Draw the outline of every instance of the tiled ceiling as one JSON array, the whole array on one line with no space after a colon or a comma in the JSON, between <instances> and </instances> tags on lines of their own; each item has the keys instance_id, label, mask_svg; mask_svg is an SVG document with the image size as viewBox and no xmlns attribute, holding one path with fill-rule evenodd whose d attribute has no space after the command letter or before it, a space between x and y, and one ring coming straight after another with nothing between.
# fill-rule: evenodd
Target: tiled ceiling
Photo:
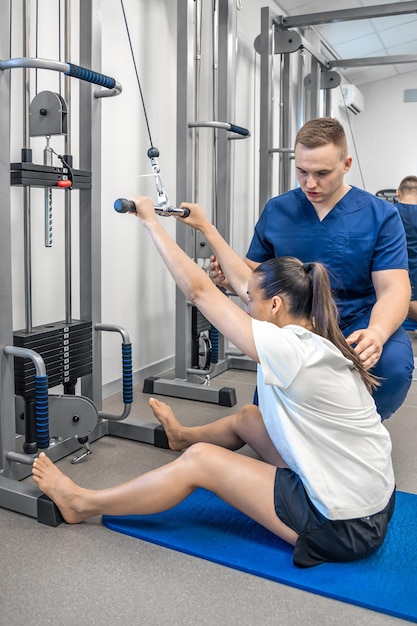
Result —
<instances>
[{"instance_id":1,"label":"tiled ceiling","mask_svg":"<svg viewBox=\"0 0 417 626\"><path fill-rule=\"evenodd\" d=\"M369 19L360 19L315 25L314 27L334 53L336 59L349 59L411 55L417 56L417 12L394 16L387 16ZM278 13L287 16L308 15L325 12L368 7L373 7L377 10L385 6L394 4L409 5L412 9L417 3L397 1L388 3L375 0L339 0L331 4L328 0L275 0L278 7ZM404 73L417 71L417 62L403 63L353 67L347 68L335 68L350 82L357 86L382 80Z\"/></svg>"}]
</instances>

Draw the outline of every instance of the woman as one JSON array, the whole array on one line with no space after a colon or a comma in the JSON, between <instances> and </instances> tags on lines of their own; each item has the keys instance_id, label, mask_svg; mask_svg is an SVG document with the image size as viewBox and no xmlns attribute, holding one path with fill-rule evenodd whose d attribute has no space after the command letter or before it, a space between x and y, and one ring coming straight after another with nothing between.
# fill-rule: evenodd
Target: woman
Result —
<instances>
[{"instance_id":1,"label":"woman","mask_svg":"<svg viewBox=\"0 0 417 626\"><path fill-rule=\"evenodd\" d=\"M57 505L66 521L73 524L99 514L122 515L155 513L173 507L199 487L209 490L294 546L294 564L306 567L325 561L349 561L367 556L382 544L394 506L395 490L389 434L381 422L370 392L375 381L343 338L337 324L336 311L325 268L317 263L303 264L290 256L266 261L253 272L230 248L207 219L199 205L188 205L191 212L184 222L203 232L237 292L248 304L248 315L219 290L201 268L188 257L162 227L149 198L134 197L137 212L178 286L189 300L239 349L258 363L259 407L250 405L234 416L221 420L201 434L205 441L193 444L174 462L118 486L102 490L86 490L76 485L56 468L44 453L34 460L33 477L38 485ZM166 427L171 443L175 448L175 430L181 429L167 405L151 398L150 404L156 416ZM262 457L262 461L234 453L243 442L249 443ZM192 444L192 440L176 443L179 448Z\"/></svg>"}]
</instances>

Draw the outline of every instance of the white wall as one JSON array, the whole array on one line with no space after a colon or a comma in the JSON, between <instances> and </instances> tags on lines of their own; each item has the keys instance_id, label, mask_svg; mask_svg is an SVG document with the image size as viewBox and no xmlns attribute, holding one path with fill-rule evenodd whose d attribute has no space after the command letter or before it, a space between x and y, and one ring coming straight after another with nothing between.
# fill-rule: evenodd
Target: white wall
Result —
<instances>
[{"instance_id":1,"label":"white wall","mask_svg":"<svg viewBox=\"0 0 417 626\"><path fill-rule=\"evenodd\" d=\"M102 113L102 205L102 317L105 322L119 324L127 329L131 337L133 348L133 366L135 373L162 361L158 369L170 366L174 348L174 312L175 286L139 221L131 215L119 215L113 209L114 199L135 194L156 196L150 161L146 155L150 145L143 109L120 4L102 2L103 29L102 64L105 73L115 77L124 87L121 95L103 102ZM160 151L159 163L163 182L169 198L174 204L176 192L176 4L160 0L152 2L125 0L125 8L153 143ZM103 335L103 380L105 384L120 377L120 342L117 338ZM161 218L171 233L175 233L174 219Z\"/></svg>"},{"instance_id":2,"label":"white wall","mask_svg":"<svg viewBox=\"0 0 417 626\"><path fill-rule=\"evenodd\" d=\"M403 177L417 174L417 143L415 139L417 123L417 102L408 103L404 102L404 89L417 89L417 72L408 72L390 79L359 86L364 96L364 112L356 116L351 114L350 118L352 131L345 125L349 140L351 152L356 163L360 162L365 188L372 193L385 188L397 188ZM349 180L352 184L362 187L362 181L357 168Z\"/></svg>"}]
</instances>

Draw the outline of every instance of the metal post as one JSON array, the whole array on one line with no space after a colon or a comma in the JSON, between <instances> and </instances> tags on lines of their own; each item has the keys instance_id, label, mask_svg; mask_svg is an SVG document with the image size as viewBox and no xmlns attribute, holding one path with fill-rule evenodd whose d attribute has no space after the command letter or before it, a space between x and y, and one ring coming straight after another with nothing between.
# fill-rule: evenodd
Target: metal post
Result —
<instances>
[{"instance_id":1,"label":"metal post","mask_svg":"<svg viewBox=\"0 0 417 626\"><path fill-rule=\"evenodd\" d=\"M201 68L201 54L202 18L202 0L195 0L194 38L194 120L200 119L200 90ZM199 153L200 140L199 133L199 128L195 128L193 136L193 195L191 197L194 202L200 202L199 175L200 164Z\"/></svg>"},{"instance_id":2,"label":"metal post","mask_svg":"<svg viewBox=\"0 0 417 626\"><path fill-rule=\"evenodd\" d=\"M320 86L320 66L316 58L313 55L311 58L311 76L309 105L309 117L310 119L318 117L319 113Z\"/></svg>"},{"instance_id":3,"label":"metal post","mask_svg":"<svg viewBox=\"0 0 417 626\"><path fill-rule=\"evenodd\" d=\"M219 4L218 0L213 0L212 27L212 121L219 121L219 49L220 45L219 40ZM212 139L213 138L212 171L212 175L213 223L217 228L218 188L218 129L213 127Z\"/></svg>"},{"instance_id":4,"label":"metal post","mask_svg":"<svg viewBox=\"0 0 417 626\"><path fill-rule=\"evenodd\" d=\"M14 396L14 382L13 359L7 358L3 351L3 346L13 344L12 291L11 234L10 170L10 155L9 148L10 126L10 71L0 71L0 135L3 139L0 143L0 285L0 429L0 470L4 470L7 465L6 452L14 448L15 442ZM0 0L0 13L2 17L0 21L0 58L10 58L10 0Z\"/></svg>"},{"instance_id":5,"label":"metal post","mask_svg":"<svg viewBox=\"0 0 417 626\"><path fill-rule=\"evenodd\" d=\"M297 92L297 96L296 101L297 101L296 118L296 129L298 130L303 125L305 120L304 115L304 106L305 94L304 85L305 63L305 54L304 52L298 55L297 70L297 84L296 88Z\"/></svg>"},{"instance_id":6,"label":"metal post","mask_svg":"<svg viewBox=\"0 0 417 626\"><path fill-rule=\"evenodd\" d=\"M92 190L80 190L80 311L82 320L92 320L93 326L101 320L101 99L93 97L91 84L80 81L80 128L80 168L93 172ZM80 63L85 67L101 68L101 0L83 0L80 4ZM82 393L92 399L100 410L102 405L101 340L100 333L94 333L93 338L93 373L82 378Z\"/></svg>"},{"instance_id":7,"label":"metal post","mask_svg":"<svg viewBox=\"0 0 417 626\"><path fill-rule=\"evenodd\" d=\"M29 119L30 111L29 107L30 99L30 94L29 73L27 68L24 68L22 73L23 81L23 100L24 104L23 111L23 142L25 148L30 148L30 140ZM29 55L30 21L30 4L29 0L22 0L23 37L23 57L28 57Z\"/></svg>"},{"instance_id":8,"label":"metal post","mask_svg":"<svg viewBox=\"0 0 417 626\"><path fill-rule=\"evenodd\" d=\"M218 3L219 21L218 54L219 58L218 75L218 110L219 120L226 121L235 121L234 103L235 99L235 83L236 67L234 49L236 38L236 22L228 0L221 0ZM217 153L216 166L217 194L215 224L220 233L226 241L230 242L231 234L231 184L232 174L231 170L233 142L227 132L218 132L217 139Z\"/></svg>"},{"instance_id":9,"label":"metal post","mask_svg":"<svg viewBox=\"0 0 417 626\"><path fill-rule=\"evenodd\" d=\"M260 91L261 95L260 104L260 143L259 166L259 211L262 211L266 203L271 196L272 186L272 154L270 150L273 133L272 100L272 37L273 33L269 7L262 7L261 13L260 56Z\"/></svg>"},{"instance_id":10,"label":"metal post","mask_svg":"<svg viewBox=\"0 0 417 626\"><path fill-rule=\"evenodd\" d=\"M177 169L177 204L189 198L193 198L193 183L192 179L193 167L193 130L188 129L188 121L192 120L194 113L194 81L193 44L193 0L186 0L177 3L177 147L177 163L181 164ZM180 379L186 378L188 365L187 358L191 353L191 318L185 297L177 287L176 292L176 326L175 349L175 376ZM176 240L183 250L190 256L194 256L194 234L191 229L177 221L176 230Z\"/></svg>"},{"instance_id":11,"label":"metal post","mask_svg":"<svg viewBox=\"0 0 417 626\"><path fill-rule=\"evenodd\" d=\"M65 257L65 319L67 323L71 322L72 316L72 257L71 253L72 247L72 230L71 207L71 191L67 189L65 191L65 249L64 253ZM64 140L65 150L65 155L68 159L72 159L71 142L71 78L65 75L64 84L64 98L67 105L67 109L69 113L67 117L67 133ZM71 17L70 12L71 4L70 0L65 0L64 11L64 60L67 61L71 59Z\"/></svg>"},{"instance_id":12,"label":"metal post","mask_svg":"<svg viewBox=\"0 0 417 626\"><path fill-rule=\"evenodd\" d=\"M324 116L329 116L331 115L332 95L331 89L326 88L328 89L325 89L324 104Z\"/></svg>"},{"instance_id":13,"label":"metal post","mask_svg":"<svg viewBox=\"0 0 417 626\"><path fill-rule=\"evenodd\" d=\"M32 332L32 284L31 261L31 194L29 186L24 186L23 191L24 229L24 268L25 300L25 323L27 332ZM30 95L29 70L26 68L23 69L23 132L25 160L27 160L29 155L30 147L29 115L30 107ZM22 8L23 10L23 57L29 57L29 43L30 5L29 0L23 0Z\"/></svg>"},{"instance_id":14,"label":"metal post","mask_svg":"<svg viewBox=\"0 0 417 626\"><path fill-rule=\"evenodd\" d=\"M284 53L282 57L280 80L280 126L279 130L280 142L279 146L285 149L280 155L279 186L279 194L283 193L289 190L290 186L290 180L291 148L290 144L291 138L291 117L290 94L290 71L291 65L289 53Z\"/></svg>"}]
</instances>

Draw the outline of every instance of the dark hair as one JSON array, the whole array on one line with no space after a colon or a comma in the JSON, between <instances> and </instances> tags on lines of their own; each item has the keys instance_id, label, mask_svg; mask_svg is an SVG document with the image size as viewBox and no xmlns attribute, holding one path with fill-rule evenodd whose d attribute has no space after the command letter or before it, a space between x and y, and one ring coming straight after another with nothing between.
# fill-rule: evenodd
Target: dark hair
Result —
<instances>
[{"instance_id":1,"label":"dark hair","mask_svg":"<svg viewBox=\"0 0 417 626\"><path fill-rule=\"evenodd\" d=\"M266 261L257 266L254 271L258 276L258 286L263 292L265 299L269 299L278 294L285 296L288 306L288 312L296 318L309 319L316 333L329 340L341 351L344 356L352 361L360 374L369 392L380 383L365 369L359 357L347 342L339 327L338 320L338 310L332 294L328 273L324 265L317 262L303 263L295 257L278 257Z\"/></svg>"},{"instance_id":2,"label":"dark hair","mask_svg":"<svg viewBox=\"0 0 417 626\"><path fill-rule=\"evenodd\" d=\"M417 191L417 176L411 175L404 178L403 179L400 184L398 190L401 193L411 192L416 193Z\"/></svg>"},{"instance_id":3,"label":"dark hair","mask_svg":"<svg viewBox=\"0 0 417 626\"><path fill-rule=\"evenodd\" d=\"M319 118L315 118L307 122L301 127L296 136L295 146L300 143L308 148L315 148L332 143L341 149L341 159L345 159L348 154L348 149L346 135L342 124L336 119L329 117L323 117Z\"/></svg>"}]
</instances>

